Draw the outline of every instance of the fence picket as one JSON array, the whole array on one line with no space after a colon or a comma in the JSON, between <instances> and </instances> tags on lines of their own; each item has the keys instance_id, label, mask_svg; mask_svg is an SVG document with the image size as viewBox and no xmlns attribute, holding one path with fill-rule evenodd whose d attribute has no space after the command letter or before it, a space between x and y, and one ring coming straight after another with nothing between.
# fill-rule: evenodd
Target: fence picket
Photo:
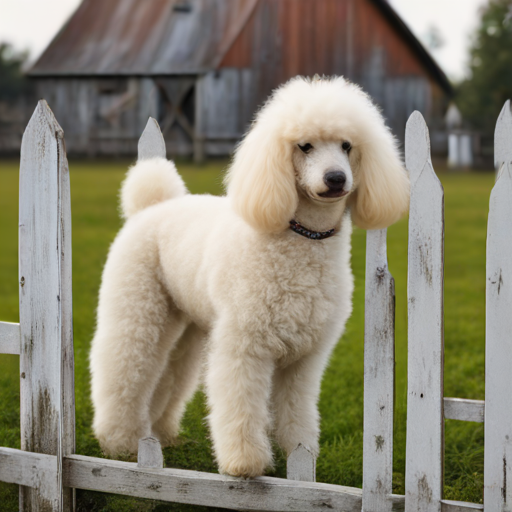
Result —
<instances>
[{"instance_id":1,"label":"fence picket","mask_svg":"<svg viewBox=\"0 0 512 512\"><path fill-rule=\"evenodd\" d=\"M391 510L391 505L386 496L392 493L393 435L394 391L394 317L395 309L394 280L388 270L386 250L386 230L367 231L365 294L365 332L364 355L364 427L363 450L363 512L386 512Z\"/></svg>"},{"instance_id":2,"label":"fence picket","mask_svg":"<svg viewBox=\"0 0 512 512\"><path fill-rule=\"evenodd\" d=\"M158 468L160 469L164 467L164 460L160 442L155 437L147 437L139 440L137 466L141 468Z\"/></svg>"},{"instance_id":3,"label":"fence picket","mask_svg":"<svg viewBox=\"0 0 512 512\"><path fill-rule=\"evenodd\" d=\"M428 129L420 112L414 112L409 118L406 128L406 164L411 179L411 201L409 223L408 304L408 391L406 457L406 511L439 512L441 508L443 473L443 432L444 428L443 405L443 363L444 343L443 320L443 265L444 243L444 210L443 189L432 167Z\"/></svg>"},{"instance_id":4,"label":"fence picket","mask_svg":"<svg viewBox=\"0 0 512 512\"><path fill-rule=\"evenodd\" d=\"M141 160L159 157L164 158L166 157L166 149L165 142L158 123L154 118L150 117L140 138L138 144L138 159Z\"/></svg>"},{"instance_id":5,"label":"fence picket","mask_svg":"<svg viewBox=\"0 0 512 512\"><path fill-rule=\"evenodd\" d=\"M63 132L45 101L40 100L23 136L20 169L19 250L19 281L21 346L20 350L21 444L23 450L42 454L57 455L55 472L58 494L43 484L38 488L20 487L20 510L69 510L73 508L73 492L62 488L62 457L74 452L74 407L71 290L71 245L69 189L69 174L63 139Z\"/></svg>"},{"instance_id":6,"label":"fence picket","mask_svg":"<svg viewBox=\"0 0 512 512\"><path fill-rule=\"evenodd\" d=\"M511 224L512 212L512 117L508 100L500 113L496 127L495 150L495 159L501 168L500 175L491 193L488 222L487 239L486 290L486 346L485 395L485 441L484 464L484 503L487 511L510 511L512 504L512 380L510 376L510 367L512 360L512 317L511 313L512 301L512 228Z\"/></svg>"},{"instance_id":7,"label":"fence picket","mask_svg":"<svg viewBox=\"0 0 512 512\"><path fill-rule=\"evenodd\" d=\"M314 454L310 452L307 448L300 444L290 454L287 459L287 479L301 481L312 482L316 482L316 458Z\"/></svg>"}]
</instances>

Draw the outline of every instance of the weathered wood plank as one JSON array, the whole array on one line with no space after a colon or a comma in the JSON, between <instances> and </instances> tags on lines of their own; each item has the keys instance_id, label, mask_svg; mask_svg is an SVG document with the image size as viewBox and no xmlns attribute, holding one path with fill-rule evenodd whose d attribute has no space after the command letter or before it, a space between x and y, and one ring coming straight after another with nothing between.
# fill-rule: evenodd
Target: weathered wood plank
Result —
<instances>
[{"instance_id":1,"label":"weathered wood plank","mask_svg":"<svg viewBox=\"0 0 512 512\"><path fill-rule=\"evenodd\" d=\"M23 487L20 493L20 510L70 510L73 506L72 490L62 490L62 456L74 452L74 411L71 273L71 224L69 197L69 174L62 131L45 101L40 100L23 136L20 167L19 236L20 328L21 335L20 356L21 381L20 386L21 446L23 450L57 456L56 486L31 488Z\"/></svg>"},{"instance_id":2,"label":"weathered wood plank","mask_svg":"<svg viewBox=\"0 0 512 512\"><path fill-rule=\"evenodd\" d=\"M56 485L57 481L56 475L57 471L57 457L50 455L33 453L4 447L0 447L0 481L35 488L42 487L53 492L53 496L58 494Z\"/></svg>"},{"instance_id":3,"label":"weathered wood plank","mask_svg":"<svg viewBox=\"0 0 512 512\"><path fill-rule=\"evenodd\" d=\"M488 221L487 238L486 291L485 426L484 483L484 502L487 511L501 511L510 510L512 499L512 380L510 376L512 357L512 256L512 166L511 162L512 130L512 115L507 101L498 119L496 130L495 157L502 171L491 193Z\"/></svg>"},{"instance_id":4,"label":"weathered wood plank","mask_svg":"<svg viewBox=\"0 0 512 512\"><path fill-rule=\"evenodd\" d=\"M166 149L165 142L158 123L154 118L150 117L138 143L138 159L141 160L160 157L162 158L166 158Z\"/></svg>"},{"instance_id":5,"label":"weathered wood plank","mask_svg":"<svg viewBox=\"0 0 512 512\"><path fill-rule=\"evenodd\" d=\"M394 280L388 270L386 244L386 230L367 231L366 260L365 317L364 370L364 427L363 450L363 512L385 512L391 510L391 504L387 498L392 491L393 437L394 387L394 311L395 305Z\"/></svg>"},{"instance_id":6,"label":"weathered wood plank","mask_svg":"<svg viewBox=\"0 0 512 512\"><path fill-rule=\"evenodd\" d=\"M408 284L408 385L406 463L406 511L439 512L441 507L443 477L444 427L443 402L443 361L444 347L443 302L444 210L443 189L432 167L428 129L420 112L414 112L409 118L406 129L406 164L411 180L411 195L409 227Z\"/></svg>"},{"instance_id":7,"label":"weathered wood plank","mask_svg":"<svg viewBox=\"0 0 512 512\"><path fill-rule=\"evenodd\" d=\"M359 489L327 484L262 477L247 480L221 475L174 469L149 469L137 468L138 464L74 455L64 459L65 485L72 487L187 504L220 507L235 510L284 511L308 512L324 510L346 512L360 512L362 504L362 491ZM387 498L392 504L391 511L403 511L404 496L391 495Z\"/></svg>"},{"instance_id":8,"label":"weathered wood plank","mask_svg":"<svg viewBox=\"0 0 512 512\"><path fill-rule=\"evenodd\" d=\"M510 100L507 100L498 118L496 125L494 139L494 158L495 168L500 168L503 164L512 162L512 144L511 137Z\"/></svg>"},{"instance_id":9,"label":"weathered wood plank","mask_svg":"<svg viewBox=\"0 0 512 512\"><path fill-rule=\"evenodd\" d=\"M463 421L484 422L485 401L481 400L474 400L455 398L444 398L444 415L445 419L450 419Z\"/></svg>"},{"instance_id":10,"label":"weathered wood plank","mask_svg":"<svg viewBox=\"0 0 512 512\"><path fill-rule=\"evenodd\" d=\"M155 437L147 437L139 440L137 466L141 468L156 468L160 469L164 467L164 462L162 450L160 443Z\"/></svg>"},{"instance_id":11,"label":"weathered wood plank","mask_svg":"<svg viewBox=\"0 0 512 512\"><path fill-rule=\"evenodd\" d=\"M290 454L287 460L287 478L291 480L311 482L316 482L316 456L300 443L295 450Z\"/></svg>"},{"instance_id":12,"label":"weathered wood plank","mask_svg":"<svg viewBox=\"0 0 512 512\"><path fill-rule=\"evenodd\" d=\"M477 504L466 502L455 501L447 500L441 500L441 512L464 512L478 510L483 511L485 507L481 504Z\"/></svg>"},{"instance_id":13,"label":"weathered wood plank","mask_svg":"<svg viewBox=\"0 0 512 512\"><path fill-rule=\"evenodd\" d=\"M21 341L20 327L19 323L0 322L0 354L11 354L20 355L20 339Z\"/></svg>"}]
</instances>

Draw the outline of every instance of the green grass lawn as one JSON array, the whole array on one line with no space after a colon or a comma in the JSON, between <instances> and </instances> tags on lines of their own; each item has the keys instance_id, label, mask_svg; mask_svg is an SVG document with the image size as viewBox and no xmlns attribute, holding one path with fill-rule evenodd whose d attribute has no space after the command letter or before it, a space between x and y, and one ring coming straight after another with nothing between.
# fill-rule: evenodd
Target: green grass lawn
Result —
<instances>
[{"instance_id":1,"label":"green grass lawn","mask_svg":"<svg viewBox=\"0 0 512 512\"><path fill-rule=\"evenodd\" d=\"M485 241L489 194L494 182L493 173L440 174L445 191L446 232L445 259L445 396L484 399ZM70 162L73 225L73 282L77 444L77 453L101 457L100 449L91 432L92 413L87 357L95 323L95 309L101 273L109 246L120 226L117 205L117 193L128 163ZM360 487L362 483L364 286L365 251L365 231L355 230L353 237L352 265L356 279L353 314L335 351L324 377L320 405L322 420L321 449L317 467L317 481ZM406 407L407 339L406 285L407 281L407 219L388 229L388 263L396 282L396 393L394 463L394 493L404 494ZM445 498L481 502L483 482L483 424L446 421ZM16 161L0 161L0 320L18 322L17 244L18 166ZM206 409L203 394L198 392L187 409L179 446L165 449L166 466L216 472L205 422ZM19 381L17 356L0 355L0 446L19 448ZM78 511L195 511L212 509L162 503L77 490ZM192 193L221 193L224 162L214 162L200 167L185 163L177 164ZM18 490L16 486L0 483L0 508L4 511L18 511ZM274 476L285 477L285 460L278 450Z\"/></svg>"}]
</instances>

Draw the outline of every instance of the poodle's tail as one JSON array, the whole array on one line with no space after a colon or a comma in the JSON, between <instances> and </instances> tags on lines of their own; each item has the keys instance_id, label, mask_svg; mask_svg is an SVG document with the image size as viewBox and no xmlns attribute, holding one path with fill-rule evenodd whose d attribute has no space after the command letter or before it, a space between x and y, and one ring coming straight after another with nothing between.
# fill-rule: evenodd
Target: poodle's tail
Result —
<instances>
[{"instance_id":1,"label":"poodle's tail","mask_svg":"<svg viewBox=\"0 0 512 512\"><path fill-rule=\"evenodd\" d=\"M130 168L124 181L121 188L121 213L123 217L127 219L142 210L152 205L166 200L183 196L188 193L188 191L173 162L167 160L163 158L155 158L140 161Z\"/></svg>"}]
</instances>

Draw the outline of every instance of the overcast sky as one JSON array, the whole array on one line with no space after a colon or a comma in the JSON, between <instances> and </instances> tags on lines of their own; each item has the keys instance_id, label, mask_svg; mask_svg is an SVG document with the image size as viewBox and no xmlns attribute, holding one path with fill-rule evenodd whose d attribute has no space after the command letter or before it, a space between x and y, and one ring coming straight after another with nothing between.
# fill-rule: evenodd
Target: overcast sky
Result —
<instances>
[{"instance_id":1,"label":"overcast sky","mask_svg":"<svg viewBox=\"0 0 512 512\"><path fill-rule=\"evenodd\" d=\"M420 40L424 42L431 27L436 27L444 41L444 46L437 50L431 52L440 65L450 78L457 79L463 77L466 69L469 38L478 23L478 10L488 0L388 0ZM30 50L32 60L39 55L62 25L79 5L80 0L0 0L0 41L12 42L17 48Z\"/></svg>"}]
</instances>

